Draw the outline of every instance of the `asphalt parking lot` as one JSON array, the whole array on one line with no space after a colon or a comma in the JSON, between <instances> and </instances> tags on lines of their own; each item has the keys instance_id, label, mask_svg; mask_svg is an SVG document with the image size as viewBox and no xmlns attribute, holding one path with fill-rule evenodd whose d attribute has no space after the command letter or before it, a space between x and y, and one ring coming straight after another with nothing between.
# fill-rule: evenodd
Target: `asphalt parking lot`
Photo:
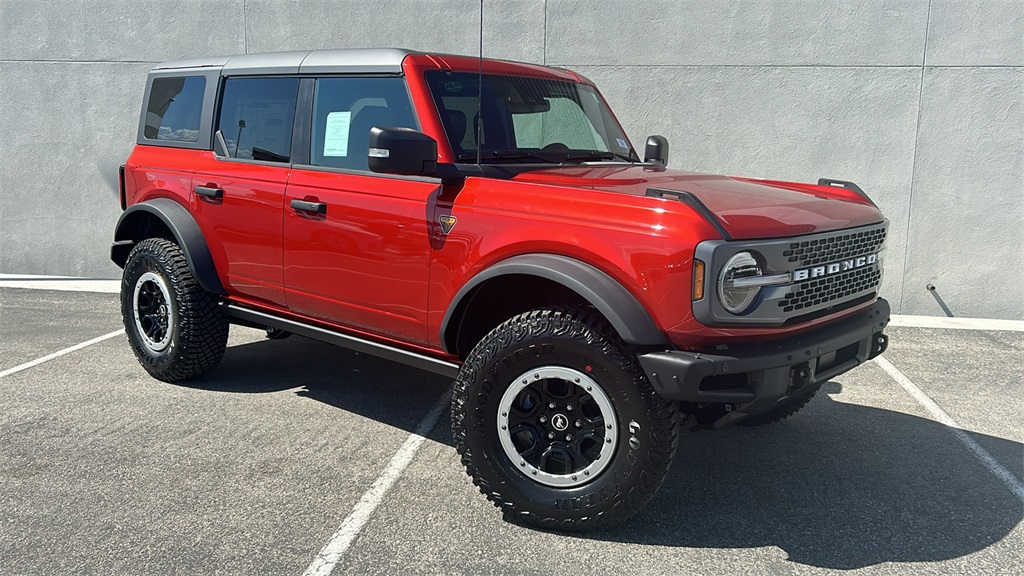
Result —
<instances>
[{"instance_id":1,"label":"asphalt parking lot","mask_svg":"<svg viewBox=\"0 0 1024 576\"><path fill-rule=\"evenodd\" d=\"M23 369L24 364L121 329L117 295L0 287L0 574L303 574L341 527L346 544L336 558L335 574L1024 574L1024 332L891 327L887 364L871 362L827 384L817 398L797 416L768 428L735 428L685 435L667 481L644 513L627 524L607 531L566 536L511 525L476 490L457 461L445 415L432 427L429 412L447 395L449 383L440 377L298 337L272 342L256 330L234 327L222 366L199 381L177 386L156 381L143 372L120 334ZM959 435L927 407L927 398L965 430ZM893 374L900 374L924 394L915 399ZM412 459L396 469L396 453Z\"/></svg>"}]
</instances>

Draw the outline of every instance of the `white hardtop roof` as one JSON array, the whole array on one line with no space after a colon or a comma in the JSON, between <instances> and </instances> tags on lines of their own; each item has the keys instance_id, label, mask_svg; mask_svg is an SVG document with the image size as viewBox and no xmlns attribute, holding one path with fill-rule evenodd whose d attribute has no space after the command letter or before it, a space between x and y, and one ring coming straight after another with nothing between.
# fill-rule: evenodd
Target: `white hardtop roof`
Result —
<instances>
[{"instance_id":1,"label":"white hardtop roof","mask_svg":"<svg viewBox=\"0 0 1024 576\"><path fill-rule=\"evenodd\" d=\"M160 63L153 68L153 72L183 69L220 69L222 76L243 75L341 73L400 73L402 63L407 55L420 53L411 50L388 48L338 49L265 53L179 60Z\"/></svg>"}]
</instances>

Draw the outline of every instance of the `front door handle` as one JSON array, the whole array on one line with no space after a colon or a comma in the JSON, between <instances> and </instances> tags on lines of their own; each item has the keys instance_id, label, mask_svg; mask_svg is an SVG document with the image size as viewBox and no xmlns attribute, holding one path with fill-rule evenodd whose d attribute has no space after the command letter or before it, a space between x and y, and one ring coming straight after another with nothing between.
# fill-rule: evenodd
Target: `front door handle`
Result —
<instances>
[{"instance_id":1,"label":"front door handle","mask_svg":"<svg viewBox=\"0 0 1024 576\"><path fill-rule=\"evenodd\" d=\"M326 215L327 211L327 204L322 202L313 202L295 199L296 200L291 200L290 205L294 210L322 215Z\"/></svg>"},{"instance_id":2,"label":"front door handle","mask_svg":"<svg viewBox=\"0 0 1024 576\"><path fill-rule=\"evenodd\" d=\"M196 186L194 190L196 194L213 199L223 199L224 194L224 190L218 187Z\"/></svg>"}]
</instances>

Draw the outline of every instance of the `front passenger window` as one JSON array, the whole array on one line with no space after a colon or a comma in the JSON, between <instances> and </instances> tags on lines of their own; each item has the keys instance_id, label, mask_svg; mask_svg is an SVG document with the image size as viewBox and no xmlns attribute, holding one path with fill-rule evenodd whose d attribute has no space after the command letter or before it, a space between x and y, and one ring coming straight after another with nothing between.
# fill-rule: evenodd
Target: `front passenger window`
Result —
<instances>
[{"instance_id":1,"label":"front passenger window","mask_svg":"<svg viewBox=\"0 0 1024 576\"><path fill-rule=\"evenodd\" d=\"M368 170L367 158L369 131L374 126L418 128L404 79L396 77L374 78L328 78L318 79L315 87L311 155L311 165L360 170Z\"/></svg>"}]
</instances>

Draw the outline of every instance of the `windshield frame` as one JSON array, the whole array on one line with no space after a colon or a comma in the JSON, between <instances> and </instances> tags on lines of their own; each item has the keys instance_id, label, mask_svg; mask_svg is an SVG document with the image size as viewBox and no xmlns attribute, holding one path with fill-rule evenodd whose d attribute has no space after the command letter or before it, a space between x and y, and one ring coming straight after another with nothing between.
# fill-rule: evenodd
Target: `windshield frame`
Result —
<instances>
[{"instance_id":1,"label":"windshield frame","mask_svg":"<svg viewBox=\"0 0 1024 576\"><path fill-rule=\"evenodd\" d=\"M596 87L588 83L526 75L483 73L482 102L477 100L480 74L476 72L443 70L424 71L424 80L454 160L458 163L477 163L475 118L483 118L483 144L480 154L481 164L538 164L542 166L600 163L639 163L640 159L627 136ZM570 127L578 131L590 131L589 137L596 137L594 145L575 147L553 142L544 147L532 147L518 144L514 119L517 115L548 112L555 98L576 103L575 115L588 121ZM488 143L488 134L494 134ZM599 150L600 144L608 150Z\"/></svg>"}]
</instances>

